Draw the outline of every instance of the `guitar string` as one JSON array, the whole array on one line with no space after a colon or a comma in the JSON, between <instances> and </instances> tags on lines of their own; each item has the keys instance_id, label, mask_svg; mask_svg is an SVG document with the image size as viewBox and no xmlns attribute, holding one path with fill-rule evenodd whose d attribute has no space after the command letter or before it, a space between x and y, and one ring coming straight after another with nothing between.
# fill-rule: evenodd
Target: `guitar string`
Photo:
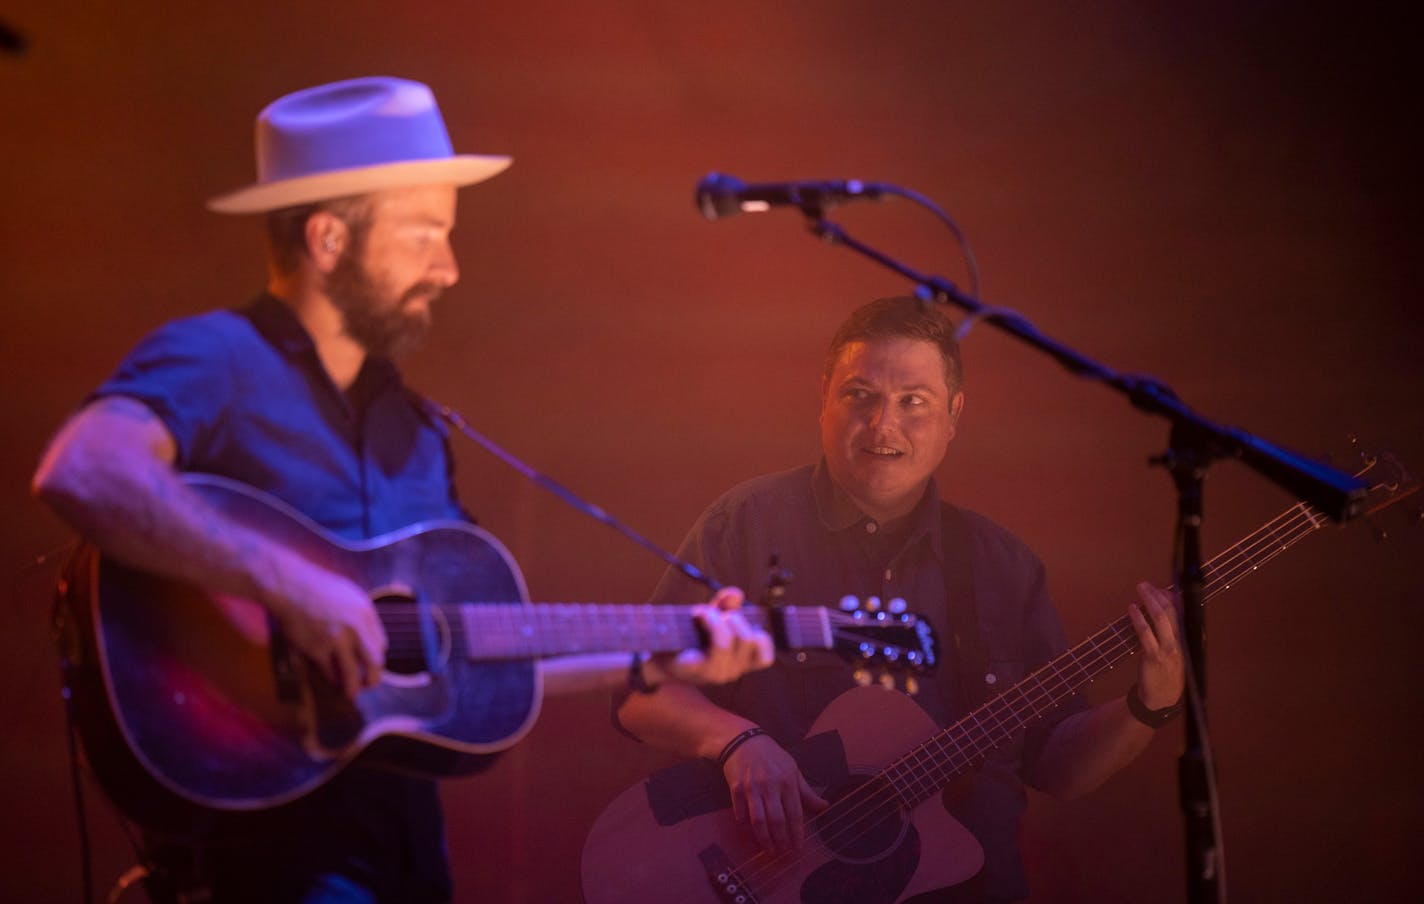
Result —
<instances>
[{"instance_id":1,"label":"guitar string","mask_svg":"<svg viewBox=\"0 0 1424 904\"><path fill-rule=\"evenodd\" d=\"M941 757L936 758L923 751L929 742L889 766L878 775L858 787L856 791L837 802L833 807L853 811L859 806L864 810L865 803L864 798L869 795L872 808L869 823L865 812L846 814L838 824L831 812L813 817L808 822L815 823L814 832L818 838L827 837L832 850L842 848L860 838L885 819L896 816L901 808L910 809L926 798L922 796L917 800L907 799L897 784L897 779L892 771L898 767L902 773L917 760L924 759L928 756L932 768L936 768L943 772L946 780L976 762L1001 742L991 739L985 749L976 749L970 754L966 755L962 747L955 744L953 752L958 755L959 763L951 755L944 764L936 765L945 755L944 746L938 735L930 741L938 741ZM1235 576L1223 579L1225 587L1238 580L1281 552L1300 538L1319 529L1320 525L1303 505L1289 510L1252 535L1258 545L1263 543L1267 551L1261 559L1253 561L1247 556L1247 561L1251 562L1250 568ZM1030 682L1022 682L1018 686L970 715L977 723L985 710L994 710L993 704L1001 701L1013 691L1017 690L1024 699L1020 706L1027 703L1034 713L1028 720L1013 712L1013 706L1008 706L1009 713L1021 722L1020 726L1003 730L1004 722L998 713L994 713L994 719L1007 738L1029 722L1041 717L1048 709L1040 712L1037 704L1031 696L1022 690L1022 685ZM1125 651L1120 652L1110 647L1106 658L1099 650L1097 655L1103 660L1092 674L1083 668L1084 676L1078 680L1076 686L1080 687L1114 667L1120 659L1131 653L1137 641L1134 634L1129 641L1123 642L1122 646ZM1282 542L1278 526L1279 522L1298 512L1304 511L1308 528L1296 538L1287 538ZM398 607L396 622L419 621L420 615L417 603L394 604ZM1208 572L1205 576L1208 584L1218 579L1223 569L1219 556L1218 560L1208 563ZM925 767L919 766L920 772L927 776L919 781L935 791L943 782L935 777L933 772L925 773ZM1034 692L1042 695L1046 694L1049 709L1061 703L1061 699L1055 701L1053 692L1043 686L1034 688ZM1232 547L1236 554L1227 558L1225 565L1229 568L1233 561L1246 554L1242 550L1245 543ZM1075 689L1075 683L1062 678L1055 669L1054 676L1069 694ZM759 880L766 878L766 867L776 867L774 859L773 862L756 867L754 873ZM558 605L550 606L532 606L516 603L517 611L527 615L523 610L539 608L553 608ZM407 628L408 632L419 636L423 636L423 630L418 624L414 629ZM925 788L912 786L907 790L913 790L922 795ZM764 859L764 855L760 854L748 861L750 866L758 859ZM886 789L894 793L894 799L885 798ZM851 833L850 839L842 837L847 831ZM1040 679L1035 684L1044 685ZM784 872L784 867L776 871ZM776 859L786 860L785 856ZM1127 622L1124 618L1118 622ZM465 632L456 632L458 636ZM912 768L910 774L915 774ZM899 779L904 780L903 774ZM859 802L853 798L860 798ZM392 604L383 604L388 607Z\"/></svg>"},{"instance_id":2,"label":"guitar string","mask_svg":"<svg viewBox=\"0 0 1424 904\"><path fill-rule=\"evenodd\" d=\"M603 629L602 633L615 633L628 615L654 615L657 622L668 609L667 617L679 620L686 617L687 607L657 607L646 604L613 604L493 602L469 605L506 607L509 614L519 613L519 620L508 626L496 626L497 630L516 635L522 634L530 618L555 619L567 623L571 616L597 616L606 623L592 626ZM1311 514L1302 503L1286 511L1228 552L1245 557L1257 566L1268 560L1241 548L1260 536L1268 547L1279 541L1279 522L1294 517L1305 517L1313 527L1318 527L1324 516ZM402 601L381 603L383 608L396 611L390 613L393 626L419 633L419 603ZM1219 570L1233 565L1233 559L1225 554L1206 566ZM883 627L853 620L847 628ZM412 628L402 623L401 614L409 614L405 621L415 621L417 626ZM541 629L557 629L566 625L539 625ZM466 604L439 604L445 608ZM833 616L840 615L832 610L826 610Z\"/></svg>"},{"instance_id":3,"label":"guitar string","mask_svg":"<svg viewBox=\"0 0 1424 904\"><path fill-rule=\"evenodd\" d=\"M948 781L972 767L997 746L1066 700L1070 695L1113 668L1137 649L1137 637L1125 615L973 712L892 763L824 811L807 820L808 835L832 854L861 840L877 826L928 799ZM1298 503L1207 564L1204 587L1206 597L1224 591L1270 559L1323 526L1323 516ZM759 853L735 869L750 888L757 889L769 882L776 885L808 855L804 852ZM972 722L984 739L969 736L970 746L953 741L953 736L967 727ZM1063 677L1063 664L1074 666L1083 674L1074 680ZM1096 661L1085 666L1090 647ZM1015 705L1008 698L1015 694L1022 699ZM992 716L993 725L985 729L986 716Z\"/></svg>"},{"instance_id":4,"label":"guitar string","mask_svg":"<svg viewBox=\"0 0 1424 904\"><path fill-rule=\"evenodd\" d=\"M1224 579L1226 587L1285 550L1299 538L1282 534L1282 526L1290 528L1293 520L1309 534L1323 525L1323 515L1313 514L1305 504L1297 504L1269 522L1236 546L1207 564L1208 580L1230 574L1244 559L1251 567L1241 574ZM391 651L395 656L424 654L424 630L416 603L385 603L385 608L396 607L387 630ZM567 621L569 614L583 615L591 612L586 607L600 604L496 604L507 607L509 616L519 615L526 626L530 617ZM684 607L658 607L660 612L645 604L612 605L602 611L626 617L630 615L667 616L681 621L689 610ZM522 626L514 625L493 632L492 636L505 642L524 637ZM451 639L451 655L465 655L468 651L464 631L456 631ZM853 643L863 638L843 631L833 631L835 638ZM537 634L547 635L553 626L544 624ZM864 623L851 621L850 628L862 628ZM620 643L610 640L602 646L619 647ZM841 614L827 610L833 618ZM537 652L526 646L525 652Z\"/></svg>"},{"instance_id":5,"label":"guitar string","mask_svg":"<svg viewBox=\"0 0 1424 904\"><path fill-rule=\"evenodd\" d=\"M482 630L475 647L466 642L468 634L464 629L451 631L452 653L513 659L533 658L540 653L620 652L647 645L671 651L695 647L700 639L694 629L690 607L606 604L438 603L448 622L460 619L462 606L474 606ZM885 641L890 632L907 633L914 630L900 623L884 623L857 619L834 610L797 606L794 612L783 613L792 649L821 646L823 614L831 630L831 639L844 643L873 639L862 633L867 629L879 631L883 637L876 640L877 649L892 645L903 654L905 647ZM379 603L391 650L418 653L423 650L426 622L419 603L404 600ZM766 617L759 613L751 621L764 622ZM587 639L580 647L574 644L575 639ZM489 655L496 651L505 654L499 657Z\"/></svg>"},{"instance_id":6,"label":"guitar string","mask_svg":"<svg viewBox=\"0 0 1424 904\"><path fill-rule=\"evenodd\" d=\"M849 826L837 826L832 824L834 814L830 812L812 818L812 822L827 822L825 827L813 826L818 837L830 836L834 832L847 828L853 833L850 840L832 838L832 846L852 843L870 829L855 831L860 824L873 826L887 818L895 815L901 805L895 801L885 799L883 789L875 787L876 783L874 779L856 790L867 789L872 796L879 795L874 801L876 809L870 812L868 824L865 812L851 814L853 820ZM930 747L932 742L938 741L942 758L944 751L943 739L962 726L958 724L942 735L938 736L915 751L885 769L876 779L882 779L894 789L895 776L893 774L898 767L903 771L906 762L925 758L924 749ZM971 755L965 755L963 749L957 746L955 752L959 754L959 762L955 763L952 759L940 769L946 773L940 778L931 777L927 784L934 790L938 790L945 780L960 772L983 755L986 751L976 749ZM1262 539L1273 547L1280 538L1280 523L1284 517L1279 517L1238 546L1253 544L1260 545ZM1130 629L1130 622L1126 619L1120 619L1118 623L1099 633L1125 633L1132 636L1123 639L1123 646L1128 648L1126 652L1131 652L1131 647L1135 647L1135 636ZM1114 666L1125 653L1120 654L1110 648L1106 656L1099 652L1102 661L1099 666L1098 674ZM1319 527L1318 523L1312 520L1307 528L1292 538L1287 538L1286 545L1290 545L1298 539L1313 532ZM856 802L850 794L835 805L844 810L853 810ZM979 722L982 714L982 710L972 714L961 722L972 721ZM759 874L748 869L749 880L765 877L765 869ZM1237 580L1250 571L1244 571L1238 576L1233 576L1223 579L1228 587L1230 581ZM1035 710L1034 719L1040 714L1037 705L1032 700L1028 700L1030 706ZM1009 737L1016 731L1017 727L1011 727L1002 734ZM1003 728L1003 719L995 714L995 721ZM1239 555L1219 557L1229 560L1239 558ZM892 810L887 813L882 811L887 804ZM1090 640L1089 645L1098 642L1096 637ZM913 806L918 801L908 801L909 806ZM997 746L997 742L990 742L989 747ZM993 702L1008 703L1001 699ZM1218 575L1222 574L1224 570L1218 569ZM1048 698L1053 703L1051 693ZM1089 675L1088 680L1095 676ZM919 791L923 794L924 788ZM1022 685L1020 691L1022 696Z\"/></svg>"}]
</instances>

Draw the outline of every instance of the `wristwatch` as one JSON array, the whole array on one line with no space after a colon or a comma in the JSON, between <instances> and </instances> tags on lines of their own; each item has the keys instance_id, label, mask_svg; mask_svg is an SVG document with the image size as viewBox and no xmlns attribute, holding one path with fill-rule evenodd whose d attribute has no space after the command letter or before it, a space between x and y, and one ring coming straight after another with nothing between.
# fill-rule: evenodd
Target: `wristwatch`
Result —
<instances>
[{"instance_id":1,"label":"wristwatch","mask_svg":"<svg viewBox=\"0 0 1424 904\"><path fill-rule=\"evenodd\" d=\"M1141 699L1139 686L1135 683L1127 693L1126 700L1129 711L1136 720L1153 729L1157 729L1168 723L1182 711L1184 704L1181 699L1166 708L1154 710L1148 708Z\"/></svg>"}]
</instances>

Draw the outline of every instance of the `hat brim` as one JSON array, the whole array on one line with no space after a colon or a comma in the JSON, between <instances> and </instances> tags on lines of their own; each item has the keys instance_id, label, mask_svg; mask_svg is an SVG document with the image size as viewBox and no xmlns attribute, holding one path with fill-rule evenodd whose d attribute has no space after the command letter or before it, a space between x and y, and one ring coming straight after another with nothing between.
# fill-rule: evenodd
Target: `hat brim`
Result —
<instances>
[{"instance_id":1,"label":"hat brim","mask_svg":"<svg viewBox=\"0 0 1424 904\"><path fill-rule=\"evenodd\" d=\"M443 184L461 187L484 181L503 171L512 163L512 157L488 155L458 155L447 158L396 162L322 173L290 179L255 184L211 199L206 203L209 210L226 214L263 213L290 207L389 189L431 184Z\"/></svg>"}]
</instances>

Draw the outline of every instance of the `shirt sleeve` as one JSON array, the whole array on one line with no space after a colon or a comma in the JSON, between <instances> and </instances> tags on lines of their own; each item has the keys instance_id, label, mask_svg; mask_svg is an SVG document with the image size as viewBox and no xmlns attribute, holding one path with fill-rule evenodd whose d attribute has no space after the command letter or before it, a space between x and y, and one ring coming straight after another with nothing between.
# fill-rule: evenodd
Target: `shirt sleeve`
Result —
<instances>
[{"instance_id":1,"label":"shirt sleeve","mask_svg":"<svg viewBox=\"0 0 1424 904\"><path fill-rule=\"evenodd\" d=\"M990 664L1012 686L1068 649L1061 620L1048 592L1046 570L1041 560L1011 532L981 516L968 512L975 544L974 567L975 591L981 602L981 630ZM1034 773L1048 737L1060 721L1088 707L1080 691L1028 727L1016 757L1021 776L1034 786Z\"/></svg>"},{"instance_id":2,"label":"shirt sleeve","mask_svg":"<svg viewBox=\"0 0 1424 904\"><path fill-rule=\"evenodd\" d=\"M212 328L209 318L189 318L164 325L143 339L120 364L113 374L92 393L87 402L117 396L135 399L153 411L164 424L178 445L177 463L181 469L191 457L195 448L211 440L232 400L235 387L231 372L229 346L221 330Z\"/></svg>"},{"instance_id":3,"label":"shirt sleeve","mask_svg":"<svg viewBox=\"0 0 1424 904\"><path fill-rule=\"evenodd\" d=\"M677 557L689 563L720 583L741 586L733 565L736 560L731 542L731 531L726 507L719 502L702 512L677 551ZM664 573L653 591L650 601L655 604L688 604L707 601L709 594L708 588L688 577L675 567L670 566Z\"/></svg>"},{"instance_id":4,"label":"shirt sleeve","mask_svg":"<svg viewBox=\"0 0 1424 904\"><path fill-rule=\"evenodd\" d=\"M1030 673L1067 650L1066 638L1059 615L1047 591L1044 569L1040 562L1024 614L1024 658L1027 669ZM1049 736L1055 727L1066 718L1088 708L1088 703L1080 690L1048 715L1028 728L1025 734L1022 758L1024 778L1029 785L1038 786L1035 776L1037 765Z\"/></svg>"}]
</instances>

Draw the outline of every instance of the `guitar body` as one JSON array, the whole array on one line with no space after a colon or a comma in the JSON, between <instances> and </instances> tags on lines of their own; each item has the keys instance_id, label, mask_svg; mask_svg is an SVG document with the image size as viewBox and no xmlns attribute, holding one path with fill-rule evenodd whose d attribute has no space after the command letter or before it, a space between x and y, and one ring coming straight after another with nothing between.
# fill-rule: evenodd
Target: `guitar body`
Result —
<instances>
[{"instance_id":1,"label":"guitar body","mask_svg":"<svg viewBox=\"0 0 1424 904\"><path fill-rule=\"evenodd\" d=\"M1004 743L1133 654L1138 645L1131 617L1124 616L1045 664L941 731L909 698L876 688L856 688L835 699L819 717L805 740L791 752L806 780L833 804L807 822L808 842L799 854L764 855L732 817L729 792L720 770L707 761L693 761L659 772L620 795L598 817L586 842L581 864L586 904L633 902L692 902L736 904L894 904L931 889L958 885L979 873L985 856L976 839L940 807L939 790L971 772L986 752ZM1281 552L1329 523L1325 515L1299 502L1206 564L1205 598L1224 592ZM1371 483L1364 509L1373 513L1416 492L1420 483L1390 454L1367 456L1358 475Z\"/></svg>"},{"instance_id":2,"label":"guitar body","mask_svg":"<svg viewBox=\"0 0 1424 904\"><path fill-rule=\"evenodd\" d=\"M522 601L527 598L521 576L501 544L479 528L454 521L420 525L370 541L344 543L266 496L221 478L189 477L189 482L223 513L356 582L372 594L392 642L384 680L351 701L287 647L260 605L126 568L89 551L75 560L68 583L69 674L80 736L100 782L130 817L154 830L203 835L257 824L241 814L269 810L315 789L355 760L438 776L472 771L527 732L537 715L541 685L535 660L465 661L452 641L457 635L433 607L411 606L411 601L467 600ZM404 613L393 622L385 608L398 605Z\"/></svg>"},{"instance_id":3,"label":"guitar body","mask_svg":"<svg viewBox=\"0 0 1424 904\"><path fill-rule=\"evenodd\" d=\"M528 732L537 715L542 690L539 657L636 650L671 652L694 648L703 642L693 606L530 604L522 578L506 550L487 532L461 521L426 522L359 543L338 539L280 501L240 483L208 475L185 475L185 482L229 519L357 584L369 593L389 640L381 682L349 700L289 645L263 605L131 569L85 548L71 563L57 609L67 686L71 689L76 725L94 773L127 816L153 832L214 841L261 830L264 815L309 794L354 762L441 777L473 771ZM789 649L834 649L863 663L867 646L883 654L887 667L932 668L936 656L933 630L913 613L873 612L843 605L837 611L818 607L743 608L741 613Z\"/></svg>"},{"instance_id":4,"label":"guitar body","mask_svg":"<svg viewBox=\"0 0 1424 904\"><path fill-rule=\"evenodd\" d=\"M938 732L934 722L907 696L875 687L855 688L835 699L819 716L802 745L792 751L809 782L832 801L832 808L808 823L808 838L800 853L762 854L747 829L734 821L722 771L704 760L672 767L625 791L599 815L584 846L581 868L586 904L631 904L635 902L752 902L794 904L891 904L932 889L957 885L975 876L983 866L983 851L975 838L943 809L937 793L909 812L895 806L878 811L879 818L864 818L852 805L857 785ZM724 889L730 882L739 885L735 893ZM726 874L721 887L713 880Z\"/></svg>"}]
</instances>

